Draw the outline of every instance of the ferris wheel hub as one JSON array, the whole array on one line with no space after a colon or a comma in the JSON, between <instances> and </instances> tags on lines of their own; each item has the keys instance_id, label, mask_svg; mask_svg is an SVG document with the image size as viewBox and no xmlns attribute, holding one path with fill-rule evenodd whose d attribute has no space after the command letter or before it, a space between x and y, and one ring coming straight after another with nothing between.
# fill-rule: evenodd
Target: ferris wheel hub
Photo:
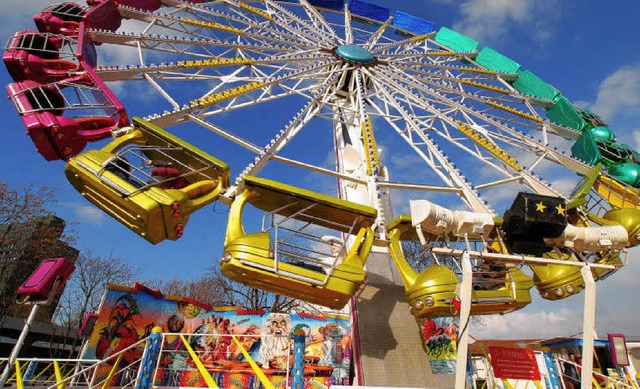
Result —
<instances>
[{"instance_id":1,"label":"ferris wheel hub","mask_svg":"<svg viewBox=\"0 0 640 389\"><path fill-rule=\"evenodd\" d=\"M349 62L361 64L371 64L375 62L375 56L369 51L362 47L358 45L348 44L350 45L343 45L336 47L335 54L341 58Z\"/></svg>"}]
</instances>

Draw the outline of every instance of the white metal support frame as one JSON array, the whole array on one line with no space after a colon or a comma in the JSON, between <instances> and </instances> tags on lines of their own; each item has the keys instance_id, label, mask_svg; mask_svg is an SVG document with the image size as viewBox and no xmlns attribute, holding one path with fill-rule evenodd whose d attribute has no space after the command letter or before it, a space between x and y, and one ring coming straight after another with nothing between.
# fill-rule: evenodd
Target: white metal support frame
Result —
<instances>
[{"instance_id":1,"label":"white metal support frame","mask_svg":"<svg viewBox=\"0 0 640 389\"><path fill-rule=\"evenodd\" d=\"M17 341L5 366L4 370L0 379L0 388L4 387L4 386L8 379L13 365L15 362L27 336L30 330L32 324L39 309L40 304L34 304L30 313L26 321L22 331Z\"/></svg>"},{"instance_id":2,"label":"white metal support frame","mask_svg":"<svg viewBox=\"0 0 640 389\"><path fill-rule=\"evenodd\" d=\"M457 347L457 359L456 364L455 389L464 389L465 387L469 337L469 327L471 306L472 288L472 279L473 275L469 252L462 253L461 261L462 267L462 281L460 285L460 296L461 302L459 328L459 341Z\"/></svg>"},{"instance_id":3,"label":"white metal support frame","mask_svg":"<svg viewBox=\"0 0 640 389\"><path fill-rule=\"evenodd\" d=\"M581 269L582 276L585 282L584 310L583 319L583 332L582 355L582 364L581 381L584 386L590 387L592 378L594 348L595 328L596 289L595 282L589 264L585 264Z\"/></svg>"}]
</instances>

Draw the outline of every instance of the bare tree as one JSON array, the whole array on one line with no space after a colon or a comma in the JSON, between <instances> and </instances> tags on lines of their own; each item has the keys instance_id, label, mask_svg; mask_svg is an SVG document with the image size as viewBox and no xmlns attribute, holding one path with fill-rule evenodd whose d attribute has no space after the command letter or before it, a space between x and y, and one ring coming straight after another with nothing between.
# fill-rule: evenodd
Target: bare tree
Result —
<instances>
[{"instance_id":1,"label":"bare tree","mask_svg":"<svg viewBox=\"0 0 640 389\"><path fill-rule=\"evenodd\" d=\"M104 257L96 255L89 249L80 254L75 264L77 269L69 280L55 312L54 321L65 329L66 333L57 335L74 338L74 348L78 340L74 337L88 312L89 313L97 311L106 290L107 284L111 283L124 285L132 283L135 275L139 272L123 259L114 256ZM60 350L52 350L53 354L58 354Z\"/></svg>"},{"instance_id":2,"label":"bare tree","mask_svg":"<svg viewBox=\"0 0 640 389\"><path fill-rule=\"evenodd\" d=\"M221 306L226 304L222 297L223 293L221 284L219 280L212 276L206 274L199 278L191 280L182 279L175 277L168 280L150 280L144 282L145 286L158 290L165 295L169 295L189 298L205 304L213 306Z\"/></svg>"},{"instance_id":3,"label":"bare tree","mask_svg":"<svg viewBox=\"0 0 640 389\"><path fill-rule=\"evenodd\" d=\"M237 306L249 309L266 309L272 312L289 312L298 305L298 300L243 285L228 279L219 272L219 268L211 266L203 276L197 279L189 280L180 279L176 277L168 280L149 280L144 282L145 286L158 290L165 295L171 295L189 298L213 306Z\"/></svg>"},{"instance_id":4,"label":"bare tree","mask_svg":"<svg viewBox=\"0 0 640 389\"><path fill-rule=\"evenodd\" d=\"M76 239L73 229L65 231L66 223L46 208L56 203L53 191L48 187L35 188L29 185L14 189L4 182L0 181L0 324L7 314L18 315L24 313L14 303L18 286L28 277L42 259L56 257L65 257L73 262L78 252L70 246ZM46 310L41 310L38 320L49 320L51 314Z\"/></svg>"},{"instance_id":5,"label":"bare tree","mask_svg":"<svg viewBox=\"0 0 640 389\"><path fill-rule=\"evenodd\" d=\"M233 306L241 306L248 309L258 309L263 308L273 312L290 312L299 305L299 301L289 297L280 295L244 285L230 280L221 274L218 267L211 267L208 271L208 275L219 283L224 305Z\"/></svg>"}]
</instances>

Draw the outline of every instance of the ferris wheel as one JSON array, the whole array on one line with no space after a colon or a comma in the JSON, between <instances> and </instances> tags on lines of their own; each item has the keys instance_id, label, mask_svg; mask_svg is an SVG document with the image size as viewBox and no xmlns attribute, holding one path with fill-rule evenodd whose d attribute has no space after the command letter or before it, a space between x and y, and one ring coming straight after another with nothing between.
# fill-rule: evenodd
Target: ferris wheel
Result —
<instances>
[{"instance_id":1,"label":"ferris wheel","mask_svg":"<svg viewBox=\"0 0 640 389\"><path fill-rule=\"evenodd\" d=\"M357 0L244 1L90 0L87 7L72 3L53 4L34 17L37 29L18 31L8 42L3 59L15 82L6 88L40 154L47 160L65 160L68 180L83 196L152 244L177 239L187 232L188 216L217 200L231 205L221 265L222 273L240 282L339 310L355 293L367 277L365 265L371 252L388 250L402 276L412 312L417 318L453 314L462 252L472 253L474 272L494 280L475 280L472 314L504 313L521 308L531 301L529 290L535 284L543 298L554 300L574 295L584 287L580 269L567 263L592 263L595 279L603 279L625 264L624 249L638 244L640 169L637 151L617 142L614 133L597 114L574 106L561 92L511 58L464 35L409 14ZM429 262L423 270L404 255L401 242L419 241ZM247 233L242 220L247 204L264 214L261 230ZM525 257L546 260L545 265L531 265L533 276L514 265Z\"/></svg>"}]
</instances>

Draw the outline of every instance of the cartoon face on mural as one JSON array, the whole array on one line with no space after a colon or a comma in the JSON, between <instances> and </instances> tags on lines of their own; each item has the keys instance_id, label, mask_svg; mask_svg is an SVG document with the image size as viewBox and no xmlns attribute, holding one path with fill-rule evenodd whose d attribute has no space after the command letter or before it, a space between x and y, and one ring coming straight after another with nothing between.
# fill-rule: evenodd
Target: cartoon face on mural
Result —
<instances>
[{"instance_id":1,"label":"cartoon face on mural","mask_svg":"<svg viewBox=\"0 0 640 389\"><path fill-rule=\"evenodd\" d=\"M229 328L230 320L215 314L210 314L206 319L202 320L202 324L195 329L194 334L203 334L192 338L191 345L195 351L202 351L202 358L204 362L209 362L227 359L227 350L231 341Z\"/></svg>"},{"instance_id":2,"label":"cartoon face on mural","mask_svg":"<svg viewBox=\"0 0 640 389\"><path fill-rule=\"evenodd\" d=\"M287 360L290 354L291 346L290 334L291 332L291 319L288 314L276 313L270 313L264 321L261 333L274 336L263 337L260 352L263 361L263 365L275 368L286 368Z\"/></svg>"},{"instance_id":3,"label":"cartoon face on mural","mask_svg":"<svg viewBox=\"0 0 640 389\"><path fill-rule=\"evenodd\" d=\"M167 320L167 328L170 333L178 333L183 329L185 322L184 316L180 315L174 314Z\"/></svg>"}]
</instances>

